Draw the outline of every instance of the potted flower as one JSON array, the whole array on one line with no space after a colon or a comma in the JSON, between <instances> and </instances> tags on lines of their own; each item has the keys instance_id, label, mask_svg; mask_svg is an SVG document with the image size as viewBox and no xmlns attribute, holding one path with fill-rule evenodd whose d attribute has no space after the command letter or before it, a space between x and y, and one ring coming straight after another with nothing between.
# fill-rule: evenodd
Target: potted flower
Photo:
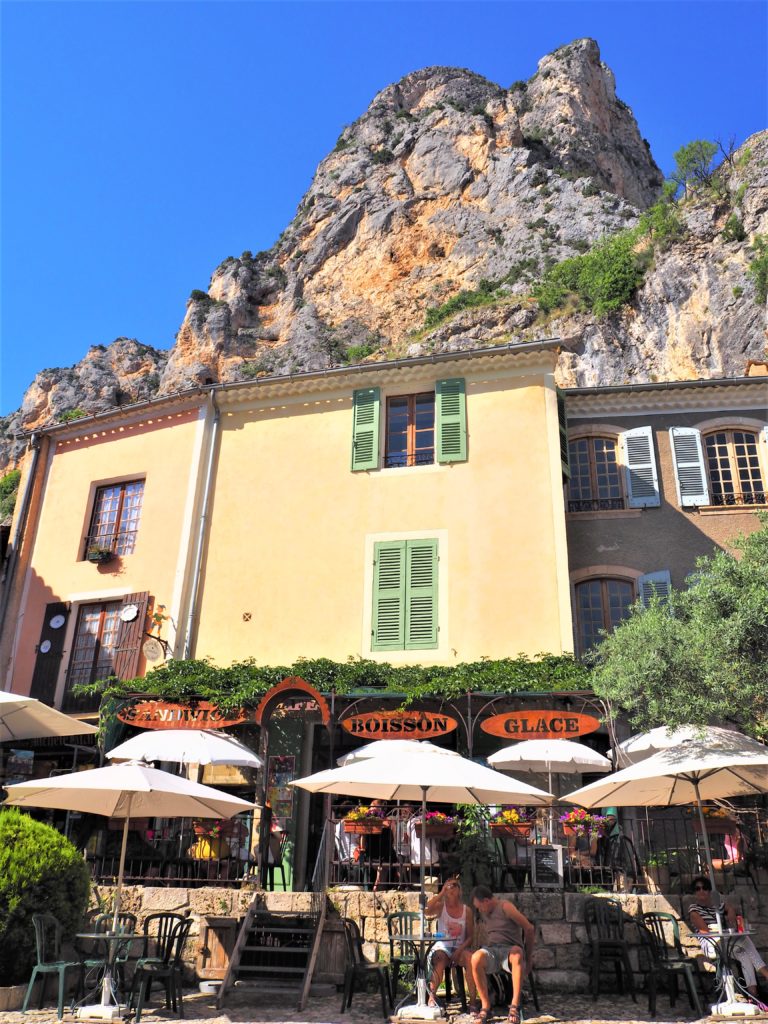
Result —
<instances>
[{"instance_id":1,"label":"potted flower","mask_svg":"<svg viewBox=\"0 0 768 1024\"><path fill-rule=\"evenodd\" d=\"M97 543L93 543L88 546L86 553L86 559L91 562L99 564L103 564L112 560L115 556L114 551L110 548Z\"/></svg>"},{"instance_id":2,"label":"potted flower","mask_svg":"<svg viewBox=\"0 0 768 1024\"><path fill-rule=\"evenodd\" d=\"M529 836L535 825L536 813L533 808L511 805L505 805L489 819L489 824L492 834L501 835L511 835L525 837Z\"/></svg>"},{"instance_id":3,"label":"potted flower","mask_svg":"<svg viewBox=\"0 0 768 1024\"><path fill-rule=\"evenodd\" d=\"M708 834L733 834L739 825L725 808L714 805L704 805L703 811ZM694 831L700 835L702 831L701 822L697 807L691 807L687 810L691 817Z\"/></svg>"},{"instance_id":4,"label":"potted flower","mask_svg":"<svg viewBox=\"0 0 768 1024\"><path fill-rule=\"evenodd\" d=\"M230 819L194 819L192 823L195 835L213 839L232 835L235 825L234 821Z\"/></svg>"},{"instance_id":5,"label":"potted flower","mask_svg":"<svg viewBox=\"0 0 768 1024\"><path fill-rule=\"evenodd\" d=\"M349 811L343 819L344 831L348 833L369 834L378 834L382 832L385 826L384 812L383 808L361 804Z\"/></svg>"},{"instance_id":6,"label":"potted flower","mask_svg":"<svg viewBox=\"0 0 768 1024\"><path fill-rule=\"evenodd\" d=\"M427 811L424 823L424 833L427 838L450 838L455 832L455 821L454 817L443 812L439 811ZM417 819L415 823L417 828L421 829L421 819Z\"/></svg>"},{"instance_id":7,"label":"potted flower","mask_svg":"<svg viewBox=\"0 0 768 1024\"><path fill-rule=\"evenodd\" d=\"M565 835L585 836L591 838L604 836L607 826L608 820L606 816L592 814L582 808L574 808L559 817Z\"/></svg>"}]
</instances>

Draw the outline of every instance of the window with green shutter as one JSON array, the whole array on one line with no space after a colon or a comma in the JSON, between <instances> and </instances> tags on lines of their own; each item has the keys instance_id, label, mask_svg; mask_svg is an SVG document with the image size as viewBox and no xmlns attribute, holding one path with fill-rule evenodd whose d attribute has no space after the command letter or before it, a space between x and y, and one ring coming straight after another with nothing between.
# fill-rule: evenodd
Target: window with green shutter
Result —
<instances>
[{"instance_id":1,"label":"window with green shutter","mask_svg":"<svg viewBox=\"0 0 768 1024\"><path fill-rule=\"evenodd\" d=\"M372 634L371 650L398 650L436 649L438 645L438 543L436 539L406 541L377 542L374 547Z\"/></svg>"},{"instance_id":2,"label":"window with green shutter","mask_svg":"<svg viewBox=\"0 0 768 1024\"><path fill-rule=\"evenodd\" d=\"M380 388L368 388L354 391L353 398L353 416L352 471L377 469L379 462L379 422Z\"/></svg>"},{"instance_id":3,"label":"window with green shutter","mask_svg":"<svg viewBox=\"0 0 768 1024\"><path fill-rule=\"evenodd\" d=\"M467 457L466 392L465 381L462 377L436 381L436 436L437 462L442 463L466 461Z\"/></svg>"}]
</instances>

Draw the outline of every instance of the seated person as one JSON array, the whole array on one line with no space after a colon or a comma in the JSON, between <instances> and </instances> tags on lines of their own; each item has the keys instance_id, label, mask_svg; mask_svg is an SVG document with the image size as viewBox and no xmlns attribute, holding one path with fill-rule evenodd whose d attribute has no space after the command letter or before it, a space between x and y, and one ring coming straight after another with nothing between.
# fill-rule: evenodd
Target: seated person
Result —
<instances>
[{"instance_id":1,"label":"seated person","mask_svg":"<svg viewBox=\"0 0 768 1024\"><path fill-rule=\"evenodd\" d=\"M388 819L383 819L384 828L380 833L365 834L360 837L360 855L364 855L375 870L374 891L378 889L382 882L390 881L390 871L394 855L393 836ZM375 799L370 804L370 808L383 808L382 800Z\"/></svg>"},{"instance_id":2,"label":"seated person","mask_svg":"<svg viewBox=\"0 0 768 1024\"><path fill-rule=\"evenodd\" d=\"M710 880L704 876L698 876L693 881L692 886L695 898L688 910L691 926L706 957L713 961L717 961L717 953L714 942L706 936L710 925L717 925L717 915L720 915L722 927L736 928L736 910L732 905L713 892ZM739 962L748 992L752 995L757 995L757 975L768 982L768 968L758 952L749 936L742 936L732 944L730 948L732 957Z\"/></svg>"},{"instance_id":3,"label":"seated person","mask_svg":"<svg viewBox=\"0 0 768 1024\"><path fill-rule=\"evenodd\" d=\"M351 873L349 869L354 867L359 863L361 855L361 835L354 833L349 833L345 829L343 820L339 820L335 827L335 847L339 865L344 869L347 876Z\"/></svg>"},{"instance_id":4,"label":"seated person","mask_svg":"<svg viewBox=\"0 0 768 1024\"><path fill-rule=\"evenodd\" d=\"M412 865L419 866L421 862L422 836L421 823L421 815L419 811L414 817L410 818L407 824L407 829L410 851L410 860ZM424 841L424 862L426 867L437 867L440 861L439 840L427 837Z\"/></svg>"},{"instance_id":5,"label":"seated person","mask_svg":"<svg viewBox=\"0 0 768 1024\"><path fill-rule=\"evenodd\" d=\"M511 901L498 899L486 886L475 886L472 892L472 904L479 914L479 919L485 930L485 945L472 953L471 962L474 979L482 1006L474 1018L474 1024L484 1024L491 1017L491 1006L488 983L488 975L505 969L511 976L512 997L508 1015L508 1024L521 1024L520 1006L523 980L530 972L535 935L534 926L514 905Z\"/></svg>"},{"instance_id":6,"label":"seated person","mask_svg":"<svg viewBox=\"0 0 768 1024\"><path fill-rule=\"evenodd\" d=\"M455 966L466 971L471 1010L477 1011L475 985L471 967L471 950L474 932L474 919L471 909L462 902L460 881L455 877L447 880L439 892L431 897L426 906L426 916L437 918L435 931L443 936L430 950L428 966L429 982L428 1006L436 1006L436 993L446 969Z\"/></svg>"},{"instance_id":7,"label":"seated person","mask_svg":"<svg viewBox=\"0 0 768 1024\"><path fill-rule=\"evenodd\" d=\"M749 842L747 837L742 831L738 824L734 824L733 831L723 836L723 847L724 857L714 857L712 863L715 870L720 870L730 867L735 867L744 862L748 848ZM710 841L718 838L713 836Z\"/></svg>"}]
</instances>

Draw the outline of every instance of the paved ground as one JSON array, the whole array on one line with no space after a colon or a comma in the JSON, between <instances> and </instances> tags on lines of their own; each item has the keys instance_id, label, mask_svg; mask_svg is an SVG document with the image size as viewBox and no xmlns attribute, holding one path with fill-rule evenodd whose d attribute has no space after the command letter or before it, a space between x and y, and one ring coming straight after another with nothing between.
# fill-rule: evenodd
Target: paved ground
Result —
<instances>
[{"instance_id":1,"label":"paved ground","mask_svg":"<svg viewBox=\"0 0 768 1024\"><path fill-rule=\"evenodd\" d=\"M260 995L257 988L233 993L223 1010L217 1010L214 996L189 993L184 999L185 1019L193 1021L207 1021L211 1024L324 1024L383 1024L379 996L368 993L355 994L351 1011L340 1015L340 996L313 997L304 1011L299 1012L282 997ZM656 1021L665 1024L681 1021L691 1022L694 1018L685 999L679 999L673 1011L664 993L660 994L655 1019L647 1013L647 999L641 993L636 1004L630 998L609 994L603 995L594 1003L589 996L578 994L569 996L540 993L542 1012L537 1015L532 1005L525 1012L525 1024L606 1024ZM53 1024L56 1019L55 1009L31 1010L25 1015L18 1012L0 1013L0 1024ZM154 1000L149 1011L142 1014L142 1024L161 1024L178 1019L173 1013L164 1011ZM452 1024L469 1024L470 1018L450 1009L448 1015ZM494 1018L500 1024L506 1023L506 1014L499 1007ZM65 1012L65 1024L74 1024L74 1017Z\"/></svg>"}]
</instances>

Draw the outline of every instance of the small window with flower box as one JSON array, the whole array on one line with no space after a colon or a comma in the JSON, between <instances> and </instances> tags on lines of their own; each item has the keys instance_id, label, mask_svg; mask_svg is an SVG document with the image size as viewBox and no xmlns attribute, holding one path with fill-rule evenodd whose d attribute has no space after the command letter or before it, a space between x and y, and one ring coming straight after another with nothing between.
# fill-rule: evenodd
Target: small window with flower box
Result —
<instances>
[{"instance_id":1,"label":"small window with flower box","mask_svg":"<svg viewBox=\"0 0 768 1024\"><path fill-rule=\"evenodd\" d=\"M128 555L134 553L141 514L144 486L142 479L99 487L96 491L92 515L85 545L84 559L99 562L109 561L112 557Z\"/></svg>"}]
</instances>

